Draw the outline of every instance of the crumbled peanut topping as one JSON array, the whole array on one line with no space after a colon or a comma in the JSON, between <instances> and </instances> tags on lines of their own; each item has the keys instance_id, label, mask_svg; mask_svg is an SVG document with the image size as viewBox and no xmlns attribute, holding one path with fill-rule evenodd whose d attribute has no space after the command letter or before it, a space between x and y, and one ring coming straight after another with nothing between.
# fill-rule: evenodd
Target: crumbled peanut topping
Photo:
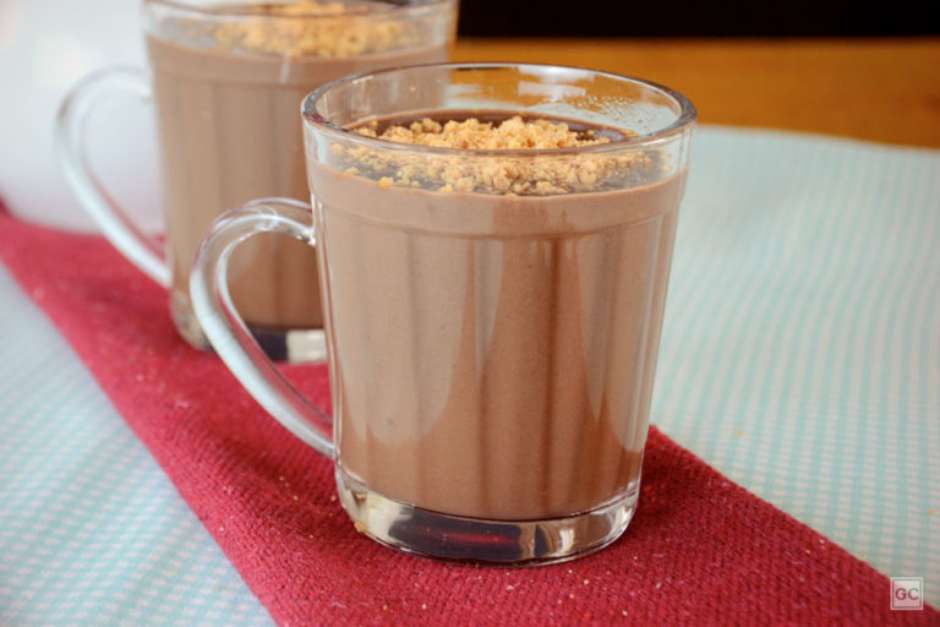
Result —
<instances>
[{"instance_id":1,"label":"crumbled peanut topping","mask_svg":"<svg viewBox=\"0 0 940 627\"><path fill-rule=\"evenodd\" d=\"M417 40L412 30L402 21L391 19L377 19L375 15L351 10L358 5L339 2L322 2L315 0L299 0L295 3L258 5L259 11L250 17L225 22L214 27L211 34L217 44L226 49L279 55L288 57L311 56L330 58L344 58L405 47Z\"/></svg>"},{"instance_id":2,"label":"crumbled peanut topping","mask_svg":"<svg viewBox=\"0 0 940 627\"><path fill-rule=\"evenodd\" d=\"M494 150L529 149L553 149L579 147L607 143L611 140L606 137L596 137L591 130L580 132L571 130L566 123L544 119L524 120L518 114L497 124L472 118L461 121L451 120L444 124L429 118L418 120L407 126L393 125L383 130L382 134L377 133L378 124L375 120L354 130L359 134L395 142L429 146L465 149Z\"/></svg>"},{"instance_id":3,"label":"crumbled peanut topping","mask_svg":"<svg viewBox=\"0 0 940 627\"><path fill-rule=\"evenodd\" d=\"M656 155L646 152L626 151L595 154L528 156L433 155L383 150L365 146L344 147L336 143L333 148L347 173L376 180L380 187L417 187L445 192L472 192L513 195L553 195L615 188L659 165ZM544 119L526 119L516 115L499 123L483 122L476 118L440 122L426 118L404 125L392 125L380 131L376 120L350 130L357 135L405 144L474 150L554 149L583 147L610 143L611 139L589 130L576 132L563 122Z\"/></svg>"}]
</instances>

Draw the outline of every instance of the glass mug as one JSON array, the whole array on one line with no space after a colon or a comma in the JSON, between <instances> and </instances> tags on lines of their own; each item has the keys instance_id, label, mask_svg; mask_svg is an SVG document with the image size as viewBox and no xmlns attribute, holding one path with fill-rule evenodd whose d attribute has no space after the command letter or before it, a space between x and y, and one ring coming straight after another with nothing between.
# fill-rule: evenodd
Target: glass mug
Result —
<instances>
[{"instance_id":1,"label":"glass mug","mask_svg":"<svg viewBox=\"0 0 940 627\"><path fill-rule=\"evenodd\" d=\"M220 217L200 249L191 278L191 295L198 318L222 359L256 399L293 434L333 460L340 501L358 529L385 545L428 556L500 563L550 562L569 559L604 547L623 534L635 510L678 208L683 191L695 110L685 97L659 85L611 74L564 67L503 64L453 64L394 69L342 79L321 87L305 99L302 108L313 209L298 203L258 204ZM334 416L330 419L311 406L264 357L234 307L227 281L232 254L256 236L275 233L315 246L319 261ZM440 119L466 118L468 111L550 117L597 126L618 138L605 144L548 150L470 150L395 143L348 130L370 120L420 118L425 111Z\"/></svg>"},{"instance_id":2,"label":"glass mug","mask_svg":"<svg viewBox=\"0 0 940 627\"><path fill-rule=\"evenodd\" d=\"M180 334L198 349L210 347L193 315L188 293L189 269L201 239L217 215L262 196L308 199L301 128L295 114L304 96L317 86L352 72L419 63L444 61L455 31L457 0L385 0L319 4L306 0L289 0L276 4L202 0L143 0L142 15L152 79L140 71L122 68L106 70L86 78L67 96L60 110L57 131L58 155L67 180L85 210L89 212L115 247L152 279L169 290L171 315ZM322 357L323 334L320 293L316 287L316 259L303 244L275 237L258 237L241 249L232 261L230 280L234 302L271 358L299 361ZM118 91L154 100L161 156L162 191L166 230L165 243L144 235L91 171L84 144L84 124L90 112Z\"/></svg>"}]
</instances>

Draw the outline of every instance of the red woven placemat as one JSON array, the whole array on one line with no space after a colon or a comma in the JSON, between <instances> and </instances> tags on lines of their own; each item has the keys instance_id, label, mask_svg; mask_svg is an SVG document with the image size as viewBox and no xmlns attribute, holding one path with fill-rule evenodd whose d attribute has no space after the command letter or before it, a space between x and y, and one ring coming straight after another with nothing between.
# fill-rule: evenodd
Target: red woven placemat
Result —
<instances>
[{"instance_id":1,"label":"red woven placemat","mask_svg":"<svg viewBox=\"0 0 940 627\"><path fill-rule=\"evenodd\" d=\"M99 237L70 234L22 223L0 209L0 259L66 338L272 616L281 624L552 624L629 622L648 623L829 623L940 622L937 611L890 612L888 579L822 536L726 479L653 428L648 442L639 510L625 537L601 553L567 564L526 570L442 563L397 553L357 534L336 500L330 463L289 435L248 397L218 359L191 349L176 334L168 317L166 294L135 270ZM328 407L328 381L324 367L294 366L285 370L321 406Z\"/></svg>"}]
</instances>

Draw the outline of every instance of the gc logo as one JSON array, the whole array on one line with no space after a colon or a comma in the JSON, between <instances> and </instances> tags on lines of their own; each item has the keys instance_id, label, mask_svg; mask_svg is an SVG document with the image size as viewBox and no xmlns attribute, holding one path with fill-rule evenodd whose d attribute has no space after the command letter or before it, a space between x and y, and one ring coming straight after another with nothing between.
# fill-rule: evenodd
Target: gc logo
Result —
<instances>
[{"instance_id":1,"label":"gc logo","mask_svg":"<svg viewBox=\"0 0 940 627\"><path fill-rule=\"evenodd\" d=\"M891 599L890 606L892 610L922 610L924 606L923 594L924 588L924 581L922 577L891 577Z\"/></svg>"}]
</instances>

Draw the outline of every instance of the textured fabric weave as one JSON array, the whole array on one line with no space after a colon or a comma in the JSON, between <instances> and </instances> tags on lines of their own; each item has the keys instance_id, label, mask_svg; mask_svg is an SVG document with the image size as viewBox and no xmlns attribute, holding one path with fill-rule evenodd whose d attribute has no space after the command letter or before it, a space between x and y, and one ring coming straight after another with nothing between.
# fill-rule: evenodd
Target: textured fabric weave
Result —
<instances>
[{"instance_id":1,"label":"textured fabric weave","mask_svg":"<svg viewBox=\"0 0 940 627\"><path fill-rule=\"evenodd\" d=\"M7 627L99 625L165 625L246 627L270 624L270 618L147 451L122 420L91 375L43 313L34 306L0 263L0 582L0 625Z\"/></svg>"},{"instance_id":2,"label":"textured fabric weave","mask_svg":"<svg viewBox=\"0 0 940 627\"><path fill-rule=\"evenodd\" d=\"M191 350L178 339L166 314L166 294L135 272L100 238L62 234L0 218L0 257L73 345L118 408L274 618L283 624L356 624L397 621L410 624L512 621L517 624L589 622L606 623L614 620L738 622L763 621L937 622L937 612L890 613L887 603L888 580L812 530L741 489L654 430L648 446L639 513L624 538L602 553L566 565L516 570L446 564L406 556L381 547L357 534L335 500L329 463L287 434L250 400L216 358ZM329 387L322 367L301 367L288 370L317 403L326 405Z\"/></svg>"},{"instance_id":3,"label":"textured fabric weave","mask_svg":"<svg viewBox=\"0 0 940 627\"><path fill-rule=\"evenodd\" d=\"M888 576L924 576L927 600L940 603L940 464L940 152L801 134L705 127L695 137L689 185L681 215L653 405L653 422L676 441L701 457L725 475L829 537Z\"/></svg>"}]
</instances>

